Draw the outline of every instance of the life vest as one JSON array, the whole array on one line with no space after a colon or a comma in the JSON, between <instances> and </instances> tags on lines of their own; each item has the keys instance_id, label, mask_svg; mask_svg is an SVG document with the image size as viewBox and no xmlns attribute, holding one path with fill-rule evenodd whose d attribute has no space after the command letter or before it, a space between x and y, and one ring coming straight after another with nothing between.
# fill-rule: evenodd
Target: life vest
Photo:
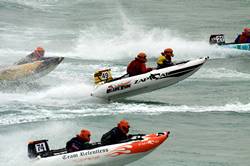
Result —
<instances>
[{"instance_id":1,"label":"life vest","mask_svg":"<svg viewBox=\"0 0 250 166\"><path fill-rule=\"evenodd\" d=\"M119 127L116 127L114 128L108 132L103 135L101 139L101 143L104 145L115 144L120 142L121 141L128 139L128 136L125 134L119 129L117 128Z\"/></svg>"},{"instance_id":2,"label":"life vest","mask_svg":"<svg viewBox=\"0 0 250 166\"><path fill-rule=\"evenodd\" d=\"M245 28L244 31L244 33L243 31L239 38L239 43L250 43L250 29L249 28Z\"/></svg>"},{"instance_id":3,"label":"life vest","mask_svg":"<svg viewBox=\"0 0 250 166\"><path fill-rule=\"evenodd\" d=\"M244 35L241 35L239 39L239 43L247 43L248 37Z\"/></svg>"},{"instance_id":4,"label":"life vest","mask_svg":"<svg viewBox=\"0 0 250 166\"><path fill-rule=\"evenodd\" d=\"M166 57L163 55L161 55L157 60L157 64L159 65L163 65L165 61L167 61Z\"/></svg>"},{"instance_id":5,"label":"life vest","mask_svg":"<svg viewBox=\"0 0 250 166\"><path fill-rule=\"evenodd\" d=\"M146 68L146 67L145 63L136 58L136 59L131 62L130 63L127 68L127 73L130 75L128 76L133 76L146 73L152 70L151 68Z\"/></svg>"}]
</instances>

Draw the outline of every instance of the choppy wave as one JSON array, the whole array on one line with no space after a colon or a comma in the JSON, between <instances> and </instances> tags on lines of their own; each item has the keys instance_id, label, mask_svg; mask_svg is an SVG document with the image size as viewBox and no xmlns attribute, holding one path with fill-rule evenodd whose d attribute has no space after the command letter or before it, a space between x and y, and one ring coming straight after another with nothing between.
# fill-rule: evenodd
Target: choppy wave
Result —
<instances>
[{"instance_id":1,"label":"choppy wave","mask_svg":"<svg viewBox=\"0 0 250 166\"><path fill-rule=\"evenodd\" d=\"M0 146L0 165L14 166L18 164L22 166L32 165L27 156L27 139L47 138L54 141L53 145L60 147L65 144L66 137L70 137L82 127L87 127L94 131L93 138L101 135L104 129L114 125L116 120L124 117L132 122L136 122L141 127L135 127L146 131L170 128L176 139L170 139L176 146L171 146L169 152L174 154L169 156L173 166L181 163L192 163L186 165L200 165L201 161L206 165L221 164L247 165L249 150L245 145L249 142L247 137L249 130L248 126L250 110L249 83L250 78L248 61L248 56L244 57L242 51L212 46L207 43L210 33L225 33L226 38L232 41L237 32L241 32L243 26L249 25L249 20L241 16L249 14L249 0L243 2L222 0L217 4L213 4L209 1L201 3L194 1L181 1L177 3L172 3L149 1L140 4L135 1L99 0L86 1L80 0L0 0L0 21L0 66L12 64L32 51L38 46L44 47L46 51L46 56L63 56L67 58L52 72L43 78L27 84L7 87L0 87L0 139L3 146ZM213 60L209 61L196 73L176 86L169 87L156 92L117 102L109 102L91 97L90 94L94 87L93 82L93 73L97 70L104 67L112 67L113 77L122 75L128 62L135 57L138 52L145 51L148 55L149 60L148 65L154 64L161 51L167 47L173 47L175 55L174 60L178 61L208 56ZM154 160L154 156L141 162L141 166L150 161L154 165L162 165L161 161L165 160L166 156L155 154L159 159L158 163ZM196 5L197 12L201 13L200 17L194 17L191 7ZM236 5L235 9L238 14L230 16L230 9ZM165 154L167 147L159 149L159 154ZM195 142L196 147L190 150L190 146ZM210 149L204 151L204 145ZM185 137L187 132L192 137ZM237 135L237 139L230 139ZM243 150L246 155L242 157ZM191 122L192 126L186 125ZM204 117L209 119L199 119ZM220 117L216 118L219 113Z\"/></svg>"},{"instance_id":2,"label":"choppy wave","mask_svg":"<svg viewBox=\"0 0 250 166\"><path fill-rule=\"evenodd\" d=\"M1 99L0 103L2 104L6 104L10 103L14 101L18 102L33 103L44 103L46 106L46 103L53 103L53 101L63 104L63 102L69 103L68 102L64 100L75 100L79 99L80 100L85 99L90 96L90 94L94 86L90 86L86 84L77 83L79 84L71 83L67 83L69 84L65 84L53 87L46 90L40 90L23 93L0 93L0 97Z\"/></svg>"},{"instance_id":3,"label":"choppy wave","mask_svg":"<svg viewBox=\"0 0 250 166\"><path fill-rule=\"evenodd\" d=\"M85 60L104 60L115 61L123 59L129 60L134 58L140 51L145 51L148 55L149 58L157 58L162 50L167 47L170 47L174 49L175 57L176 60L191 59L208 56L212 59L215 58L225 58L242 54L241 52L236 50L219 48L211 46L205 41L191 41L187 39L182 38L177 35L172 34L170 30L164 29L154 29L150 31L133 29L135 30L130 30L119 35L113 35L102 33L101 34L96 30L87 30L81 33L78 40L74 46L72 46L73 50L69 49L68 51L63 52L56 52L51 49L47 53L48 56L52 55L61 56L80 59ZM21 50L12 50L7 48L5 49L1 49L0 52L3 57L12 57L11 60L14 61L14 58L19 58L29 53L29 51ZM35 48L30 48L31 51Z\"/></svg>"},{"instance_id":4,"label":"choppy wave","mask_svg":"<svg viewBox=\"0 0 250 166\"><path fill-rule=\"evenodd\" d=\"M58 2L58 0L35 0L31 1L27 0L2 0L0 4L0 6L10 9L24 9L38 11L36 10L43 11L43 10L45 11L48 7L56 5Z\"/></svg>"},{"instance_id":5,"label":"choppy wave","mask_svg":"<svg viewBox=\"0 0 250 166\"><path fill-rule=\"evenodd\" d=\"M243 81L250 80L250 74L241 72L239 71L229 69L222 67L218 68L208 68L202 69L191 77L191 78L198 79L215 79L220 80L225 82L229 80L239 81Z\"/></svg>"},{"instance_id":6,"label":"choppy wave","mask_svg":"<svg viewBox=\"0 0 250 166\"><path fill-rule=\"evenodd\" d=\"M90 29L82 32L75 47L73 57L77 58L86 59L98 60L102 59L106 60L131 59L135 57L137 53L141 51L145 51L149 56L149 58L157 58L162 50L167 47L173 48L175 53L175 59L189 59L203 57L208 56L211 58L223 58L231 56L236 56L241 54L241 52L236 50L222 48L211 46L205 41L192 41L179 36L182 36L167 29L158 29L156 28L151 30L141 29L135 27L125 31L118 35L99 33L97 29Z\"/></svg>"},{"instance_id":7,"label":"choppy wave","mask_svg":"<svg viewBox=\"0 0 250 166\"><path fill-rule=\"evenodd\" d=\"M4 114L1 111L1 121L0 125L8 125L24 123L41 121L54 120L71 119L88 116L103 116L119 114L133 114L154 115L158 115L163 113L174 112L195 112L229 112L246 113L250 113L250 103L246 104L240 103L228 104L220 106L189 106L185 105L175 106L164 105L158 106L150 104L130 104L115 103L109 104L104 106L99 104L94 105L84 108L71 109L65 108L66 109L61 108L51 107L49 109L45 109L37 107L33 110L30 108L23 110L18 113L14 112Z\"/></svg>"},{"instance_id":8,"label":"choppy wave","mask_svg":"<svg viewBox=\"0 0 250 166\"><path fill-rule=\"evenodd\" d=\"M56 55L85 60L104 60L115 61L123 59L132 59L141 51L145 51L148 55L148 57L153 59L158 57L162 50L168 47L174 48L175 58L176 60L191 59L208 56L211 58L225 58L240 55L243 53L237 50L221 48L209 45L207 40L196 40L190 39L184 34L180 32L171 30L167 28L149 28L144 26L138 25L131 21L121 12L120 16L123 23L121 29L115 32L110 31L110 29L106 30L101 29L98 25L94 25L75 30L65 29L58 29L54 27L36 27L19 27L15 26L13 30L13 24L8 25L4 31L1 35L4 36L4 43L14 43L17 49L5 47L0 49L0 54L3 55L3 59L10 60L4 57L12 57L9 59L18 58L26 55L36 47L42 45L46 48L49 48L47 55ZM40 6L33 2L24 1L18 1L18 3L34 6ZM17 46L19 43L23 45L23 40L27 40L24 43L26 43L25 47ZM27 51L27 46L33 47ZM66 45L65 47L61 45L62 43Z\"/></svg>"}]
</instances>

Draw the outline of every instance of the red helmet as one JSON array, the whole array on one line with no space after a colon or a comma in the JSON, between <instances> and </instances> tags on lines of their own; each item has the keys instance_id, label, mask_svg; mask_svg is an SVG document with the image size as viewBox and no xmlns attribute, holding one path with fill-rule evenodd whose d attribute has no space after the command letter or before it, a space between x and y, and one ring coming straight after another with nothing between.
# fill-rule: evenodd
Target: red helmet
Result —
<instances>
[{"instance_id":1,"label":"red helmet","mask_svg":"<svg viewBox=\"0 0 250 166\"><path fill-rule=\"evenodd\" d=\"M83 140L89 142L90 140L90 138L91 134L89 130L84 129L83 128L78 136Z\"/></svg>"},{"instance_id":2,"label":"red helmet","mask_svg":"<svg viewBox=\"0 0 250 166\"><path fill-rule=\"evenodd\" d=\"M137 55L137 59L138 59L143 62L146 62L147 61L147 57L146 59L147 55L143 52L141 52Z\"/></svg>"},{"instance_id":3,"label":"red helmet","mask_svg":"<svg viewBox=\"0 0 250 166\"><path fill-rule=\"evenodd\" d=\"M174 56L173 51L173 49L171 48L166 48L164 51L165 56L166 55L169 55L173 57Z\"/></svg>"},{"instance_id":4,"label":"red helmet","mask_svg":"<svg viewBox=\"0 0 250 166\"><path fill-rule=\"evenodd\" d=\"M42 47L38 47L37 46L36 51L40 52L44 52L45 51Z\"/></svg>"},{"instance_id":5,"label":"red helmet","mask_svg":"<svg viewBox=\"0 0 250 166\"><path fill-rule=\"evenodd\" d=\"M248 33L249 31L250 33L250 28L244 28L244 32Z\"/></svg>"},{"instance_id":6,"label":"red helmet","mask_svg":"<svg viewBox=\"0 0 250 166\"><path fill-rule=\"evenodd\" d=\"M130 128L129 124L127 120L124 119L120 121L117 126L124 134L127 134L129 132L129 128Z\"/></svg>"},{"instance_id":7,"label":"red helmet","mask_svg":"<svg viewBox=\"0 0 250 166\"><path fill-rule=\"evenodd\" d=\"M250 36L250 28L244 28L244 31L242 33L243 35Z\"/></svg>"}]
</instances>

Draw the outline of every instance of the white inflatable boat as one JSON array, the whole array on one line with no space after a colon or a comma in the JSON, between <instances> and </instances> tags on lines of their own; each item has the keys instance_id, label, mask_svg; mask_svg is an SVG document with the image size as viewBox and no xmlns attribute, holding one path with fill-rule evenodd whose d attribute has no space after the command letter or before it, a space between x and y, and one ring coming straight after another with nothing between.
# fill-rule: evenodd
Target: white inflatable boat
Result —
<instances>
[{"instance_id":1,"label":"white inflatable boat","mask_svg":"<svg viewBox=\"0 0 250 166\"><path fill-rule=\"evenodd\" d=\"M30 142L28 145L28 153L29 157L34 161L34 165L48 165L59 166L63 165L72 166L80 166L99 165L116 166L121 165L125 165L141 158L153 151L157 147L165 141L168 137L171 132L166 132L146 135L142 134L135 135L130 139L125 142L116 144L103 146L96 143L97 147L92 149L68 153L65 148L56 150L50 150L48 145L47 140L42 140Z\"/></svg>"},{"instance_id":2,"label":"white inflatable boat","mask_svg":"<svg viewBox=\"0 0 250 166\"><path fill-rule=\"evenodd\" d=\"M124 78L106 81L106 82L99 83L91 94L93 96L106 99L111 100L128 97L144 93L151 92L155 90L167 87L180 81L188 77L197 71L208 59L208 57L182 62L170 67L154 70L150 72L143 74L135 76ZM106 74L101 73L104 75Z\"/></svg>"}]
</instances>

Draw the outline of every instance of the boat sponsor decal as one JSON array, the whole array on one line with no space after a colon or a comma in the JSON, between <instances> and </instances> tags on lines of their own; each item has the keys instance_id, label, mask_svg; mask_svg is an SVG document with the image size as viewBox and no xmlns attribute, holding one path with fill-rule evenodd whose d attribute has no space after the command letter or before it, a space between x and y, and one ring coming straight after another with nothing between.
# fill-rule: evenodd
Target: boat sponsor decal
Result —
<instances>
[{"instance_id":1,"label":"boat sponsor decal","mask_svg":"<svg viewBox=\"0 0 250 166\"><path fill-rule=\"evenodd\" d=\"M112 157L114 157L122 155L133 154L145 152L149 151L155 148L159 145L165 140L164 137L155 137L155 135L151 135L154 137L144 137L144 140L140 141L132 142L129 144L123 145L118 147L113 150L110 151L107 155L107 156Z\"/></svg>"},{"instance_id":2,"label":"boat sponsor decal","mask_svg":"<svg viewBox=\"0 0 250 166\"><path fill-rule=\"evenodd\" d=\"M109 93L122 90L126 89L131 87L131 85L130 81L128 81L126 82L115 85L112 85L108 86L107 91L106 89L106 93Z\"/></svg>"},{"instance_id":3,"label":"boat sponsor decal","mask_svg":"<svg viewBox=\"0 0 250 166\"><path fill-rule=\"evenodd\" d=\"M131 154L132 152L132 150L133 146L131 145L125 145L118 147L110 152L107 156L111 157L115 157L123 154Z\"/></svg>"},{"instance_id":4,"label":"boat sponsor decal","mask_svg":"<svg viewBox=\"0 0 250 166\"><path fill-rule=\"evenodd\" d=\"M160 73L150 74L148 77L136 80L134 83L134 84L138 84L143 83L149 80L159 80L169 77L179 77L188 73L196 69L202 65L203 64L198 64L200 65L197 65L189 67L186 68L173 71L164 73Z\"/></svg>"},{"instance_id":5,"label":"boat sponsor decal","mask_svg":"<svg viewBox=\"0 0 250 166\"><path fill-rule=\"evenodd\" d=\"M134 84L138 84L144 82L146 82L148 80L155 80L162 79L167 77L168 73L157 73L155 74L150 74L150 76L148 76L148 77L136 80Z\"/></svg>"},{"instance_id":6,"label":"boat sponsor decal","mask_svg":"<svg viewBox=\"0 0 250 166\"><path fill-rule=\"evenodd\" d=\"M63 160L74 159L80 157L86 156L87 157L93 155L97 155L102 153L106 153L110 151L106 148L104 149L99 149L86 151L82 151L77 153L71 153L63 155L62 158Z\"/></svg>"}]
</instances>

